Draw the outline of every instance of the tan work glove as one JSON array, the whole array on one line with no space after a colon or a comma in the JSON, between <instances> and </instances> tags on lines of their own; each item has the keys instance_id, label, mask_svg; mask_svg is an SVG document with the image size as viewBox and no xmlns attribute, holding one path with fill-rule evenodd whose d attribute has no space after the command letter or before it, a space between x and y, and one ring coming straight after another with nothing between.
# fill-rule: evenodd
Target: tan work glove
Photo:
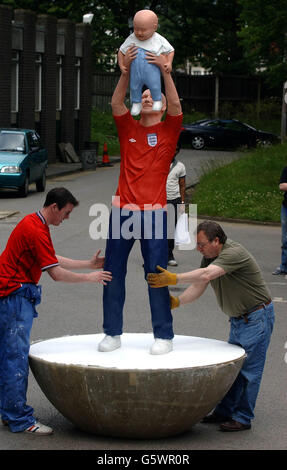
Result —
<instances>
[{"instance_id":1,"label":"tan work glove","mask_svg":"<svg viewBox=\"0 0 287 470\"><path fill-rule=\"evenodd\" d=\"M170 308L173 309L178 308L180 306L180 302L179 297L175 297L170 295Z\"/></svg>"},{"instance_id":2,"label":"tan work glove","mask_svg":"<svg viewBox=\"0 0 287 470\"><path fill-rule=\"evenodd\" d=\"M147 276L147 280L150 286L154 288L158 288L177 284L177 275L174 273L172 273L159 266L157 266L157 270L161 272L159 274L153 273L148 273Z\"/></svg>"}]
</instances>

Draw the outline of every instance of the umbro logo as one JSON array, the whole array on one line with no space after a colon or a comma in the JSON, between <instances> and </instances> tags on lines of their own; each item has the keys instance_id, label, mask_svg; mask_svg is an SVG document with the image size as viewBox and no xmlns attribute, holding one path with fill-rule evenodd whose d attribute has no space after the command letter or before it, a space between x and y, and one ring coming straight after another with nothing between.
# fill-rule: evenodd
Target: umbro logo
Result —
<instances>
[{"instance_id":1,"label":"umbro logo","mask_svg":"<svg viewBox=\"0 0 287 470\"><path fill-rule=\"evenodd\" d=\"M129 141L133 143L137 141L133 138L130 138Z\"/></svg>"}]
</instances>

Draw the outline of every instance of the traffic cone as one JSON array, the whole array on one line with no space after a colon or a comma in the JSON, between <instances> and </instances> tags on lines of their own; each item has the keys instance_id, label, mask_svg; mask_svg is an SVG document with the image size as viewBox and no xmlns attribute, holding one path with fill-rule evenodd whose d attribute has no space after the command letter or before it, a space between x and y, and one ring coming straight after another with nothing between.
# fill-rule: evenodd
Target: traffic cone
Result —
<instances>
[{"instance_id":1,"label":"traffic cone","mask_svg":"<svg viewBox=\"0 0 287 470\"><path fill-rule=\"evenodd\" d=\"M105 141L103 148L103 152L102 163L101 162L100 166L107 167L113 166L110 162L108 153L107 144Z\"/></svg>"}]
</instances>

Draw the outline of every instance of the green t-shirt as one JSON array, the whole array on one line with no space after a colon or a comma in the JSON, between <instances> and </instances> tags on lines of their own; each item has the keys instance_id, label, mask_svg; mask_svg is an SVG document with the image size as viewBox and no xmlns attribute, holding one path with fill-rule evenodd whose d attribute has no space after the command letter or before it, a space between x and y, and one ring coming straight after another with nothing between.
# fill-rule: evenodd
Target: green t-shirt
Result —
<instances>
[{"instance_id":1,"label":"green t-shirt","mask_svg":"<svg viewBox=\"0 0 287 470\"><path fill-rule=\"evenodd\" d=\"M202 268L207 267L211 263L222 268L227 273L211 281L211 285L214 290L219 305L223 312L229 316L234 317L239 316L257 306L268 301L271 297L269 290L262 276L259 266L251 254L240 244L229 239L224 243L221 253L216 258L212 259L203 258L201 264Z\"/></svg>"}]
</instances>

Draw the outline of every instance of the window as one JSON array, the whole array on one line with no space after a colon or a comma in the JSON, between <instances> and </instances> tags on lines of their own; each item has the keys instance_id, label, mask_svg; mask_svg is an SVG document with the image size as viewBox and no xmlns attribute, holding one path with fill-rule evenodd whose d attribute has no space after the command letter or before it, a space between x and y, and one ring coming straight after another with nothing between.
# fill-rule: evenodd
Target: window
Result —
<instances>
[{"instance_id":1,"label":"window","mask_svg":"<svg viewBox=\"0 0 287 470\"><path fill-rule=\"evenodd\" d=\"M17 51L12 51L12 61L11 82L11 109L12 113L18 113L19 107L19 52Z\"/></svg>"},{"instance_id":2,"label":"window","mask_svg":"<svg viewBox=\"0 0 287 470\"><path fill-rule=\"evenodd\" d=\"M42 58L41 54L37 54L36 56L36 60L35 65L36 63L35 72L35 110L36 112L40 112L42 108Z\"/></svg>"},{"instance_id":3,"label":"window","mask_svg":"<svg viewBox=\"0 0 287 470\"><path fill-rule=\"evenodd\" d=\"M225 124L218 120L214 120L212 121L204 122L203 125L207 127L223 127L224 125Z\"/></svg>"},{"instance_id":4,"label":"window","mask_svg":"<svg viewBox=\"0 0 287 470\"><path fill-rule=\"evenodd\" d=\"M57 68L56 87L56 110L59 111L62 109L62 56L58 56L57 59Z\"/></svg>"},{"instance_id":5,"label":"window","mask_svg":"<svg viewBox=\"0 0 287 470\"><path fill-rule=\"evenodd\" d=\"M75 65L75 77L76 75L75 83L75 109L78 110L80 109L80 68L81 62L79 58L76 58Z\"/></svg>"},{"instance_id":6,"label":"window","mask_svg":"<svg viewBox=\"0 0 287 470\"><path fill-rule=\"evenodd\" d=\"M39 135L35 132L30 132L27 134L27 138L29 149L31 150L35 148L40 149L42 148L42 144Z\"/></svg>"},{"instance_id":7,"label":"window","mask_svg":"<svg viewBox=\"0 0 287 470\"><path fill-rule=\"evenodd\" d=\"M228 121L230 122L226 122L226 126L229 130L238 131L244 131L245 129L246 128L239 123L234 121Z\"/></svg>"},{"instance_id":8,"label":"window","mask_svg":"<svg viewBox=\"0 0 287 470\"><path fill-rule=\"evenodd\" d=\"M1 151L10 151L21 152L25 151L25 137L23 133L9 132L2 131L0 134L0 147Z\"/></svg>"}]
</instances>

